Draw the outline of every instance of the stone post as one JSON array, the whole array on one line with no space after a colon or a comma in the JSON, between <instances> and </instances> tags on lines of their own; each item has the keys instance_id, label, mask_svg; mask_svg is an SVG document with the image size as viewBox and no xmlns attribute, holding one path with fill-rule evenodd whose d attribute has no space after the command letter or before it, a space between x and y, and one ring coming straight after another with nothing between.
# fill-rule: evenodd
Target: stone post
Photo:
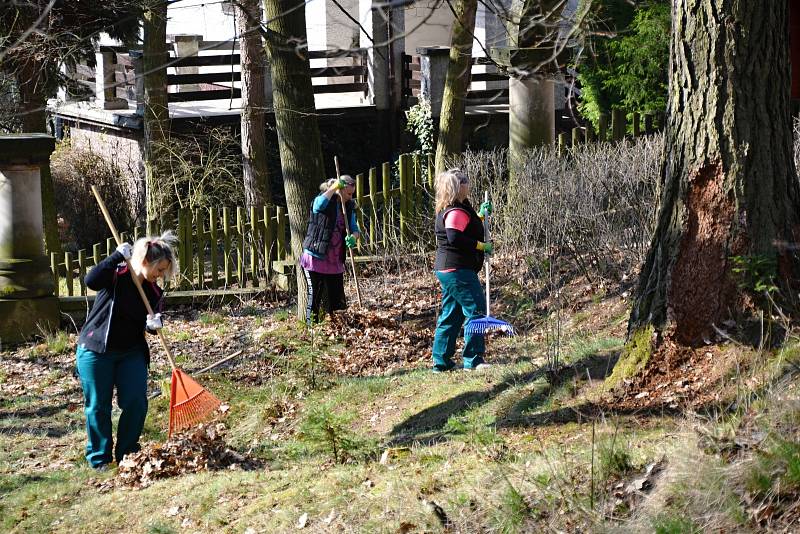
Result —
<instances>
[{"instance_id":1,"label":"stone post","mask_svg":"<svg viewBox=\"0 0 800 534\"><path fill-rule=\"evenodd\" d=\"M391 8L382 7L384 3L373 0L359 0L359 17L362 28L359 40L360 47L367 48L369 99L378 111L391 109L389 69L389 17L386 10Z\"/></svg>"},{"instance_id":2,"label":"stone post","mask_svg":"<svg viewBox=\"0 0 800 534\"><path fill-rule=\"evenodd\" d=\"M136 111L137 115L144 116L144 110L145 97L144 92L144 71L143 50L132 50L128 53L133 66L135 81L135 91Z\"/></svg>"},{"instance_id":3,"label":"stone post","mask_svg":"<svg viewBox=\"0 0 800 534\"><path fill-rule=\"evenodd\" d=\"M45 329L52 329L58 326L59 314L58 300L54 295L54 284L49 261L44 254L41 194L41 168L49 163L49 158L54 148L54 138L45 134L0 135L0 343L18 343Z\"/></svg>"},{"instance_id":4,"label":"stone post","mask_svg":"<svg viewBox=\"0 0 800 534\"><path fill-rule=\"evenodd\" d=\"M107 110L127 109L128 105L127 99L117 98L116 93L116 52L111 48L104 46L97 46L95 53L96 58L95 77L95 104L100 107Z\"/></svg>"},{"instance_id":5,"label":"stone post","mask_svg":"<svg viewBox=\"0 0 800 534\"><path fill-rule=\"evenodd\" d=\"M200 44L203 39L203 35L185 34L175 34L173 38L174 51L177 58L191 57L199 55L199 50ZM176 87L176 92L187 92L200 90L200 84L183 84ZM192 66L190 67L176 67L176 74L199 74L199 67Z\"/></svg>"},{"instance_id":6,"label":"stone post","mask_svg":"<svg viewBox=\"0 0 800 534\"><path fill-rule=\"evenodd\" d=\"M420 58L420 98L424 98L430 102L432 115L434 117L439 117L440 115L449 59L450 47L446 46L417 47L417 53Z\"/></svg>"}]
</instances>

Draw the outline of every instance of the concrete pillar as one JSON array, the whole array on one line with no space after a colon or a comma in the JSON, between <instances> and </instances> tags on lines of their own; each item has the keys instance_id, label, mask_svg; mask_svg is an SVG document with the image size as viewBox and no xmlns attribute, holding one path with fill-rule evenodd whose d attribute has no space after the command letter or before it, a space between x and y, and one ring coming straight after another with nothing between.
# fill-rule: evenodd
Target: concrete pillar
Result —
<instances>
[{"instance_id":1,"label":"concrete pillar","mask_svg":"<svg viewBox=\"0 0 800 534\"><path fill-rule=\"evenodd\" d=\"M41 195L41 167L49 164L49 158L54 148L54 138L45 134L0 135L0 343L18 343L45 329L57 328L59 316L58 300L54 295L54 287L48 258L44 255Z\"/></svg>"},{"instance_id":2,"label":"concrete pillar","mask_svg":"<svg viewBox=\"0 0 800 534\"><path fill-rule=\"evenodd\" d=\"M525 79L509 78L509 147L512 160L526 148L554 143L555 131L554 82L549 79L534 78Z\"/></svg>"},{"instance_id":3,"label":"concrete pillar","mask_svg":"<svg viewBox=\"0 0 800 534\"><path fill-rule=\"evenodd\" d=\"M417 47L417 53L420 59L420 98L426 98L430 103L433 117L439 117L441 109L443 95L449 61L449 56L450 48L447 46Z\"/></svg>"},{"instance_id":4,"label":"concrete pillar","mask_svg":"<svg viewBox=\"0 0 800 534\"><path fill-rule=\"evenodd\" d=\"M368 81L369 91L368 98L377 110L387 110L391 108L391 102L389 86L389 49L388 45L389 35L389 8L383 7L385 3L374 0L359 0L359 20L362 27L359 42L360 46L368 49Z\"/></svg>"},{"instance_id":5,"label":"concrete pillar","mask_svg":"<svg viewBox=\"0 0 800 534\"><path fill-rule=\"evenodd\" d=\"M144 105L145 101L144 88L144 71L143 50L130 50L129 56L133 66L135 81L135 91L136 111L137 115L142 116L144 115Z\"/></svg>"},{"instance_id":6,"label":"concrete pillar","mask_svg":"<svg viewBox=\"0 0 800 534\"><path fill-rule=\"evenodd\" d=\"M392 102L390 102L391 108L395 110L402 110L403 74L403 56L405 53L405 36L406 32L405 17L405 9L401 7L395 7L388 10L390 27L389 28L390 34L389 53L392 58L392 68L390 75L389 83L392 88Z\"/></svg>"},{"instance_id":7,"label":"concrete pillar","mask_svg":"<svg viewBox=\"0 0 800 534\"><path fill-rule=\"evenodd\" d=\"M128 106L127 99L117 98L116 93L116 51L107 47L101 46L96 49L95 56L96 56L95 79L95 104L99 107L108 110L123 109L127 109Z\"/></svg>"},{"instance_id":8,"label":"concrete pillar","mask_svg":"<svg viewBox=\"0 0 800 534\"><path fill-rule=\"evenodd\" d=\"M177 34L172 37L174 50L175 54L177 58L196 56L199 54L199 48L200 44L203 39L203 35L187 34ZM184 84L176 87L176 92L200 91L200 84ZM192 67L176 67L176 74L199 74L199 67L194 66Z\"/></svg>"}]
</instances>

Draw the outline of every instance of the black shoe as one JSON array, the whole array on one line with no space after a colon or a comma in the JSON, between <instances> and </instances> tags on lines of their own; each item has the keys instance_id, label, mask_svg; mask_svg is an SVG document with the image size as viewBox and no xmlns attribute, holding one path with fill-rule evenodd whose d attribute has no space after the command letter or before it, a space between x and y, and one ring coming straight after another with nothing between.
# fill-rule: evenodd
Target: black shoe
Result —
<instances>
[{"instance_id":1,"label":"black shoe","mask_svg":"<svg viewBox=\"0 0 800 534\"><path fill-rule=\"evenodd\" d=\"M91 466L94 471L99 472L103 472L108 471L109 467L108 468L108 464L104 463L100 464Z\"/></svg>"}]
</instances>

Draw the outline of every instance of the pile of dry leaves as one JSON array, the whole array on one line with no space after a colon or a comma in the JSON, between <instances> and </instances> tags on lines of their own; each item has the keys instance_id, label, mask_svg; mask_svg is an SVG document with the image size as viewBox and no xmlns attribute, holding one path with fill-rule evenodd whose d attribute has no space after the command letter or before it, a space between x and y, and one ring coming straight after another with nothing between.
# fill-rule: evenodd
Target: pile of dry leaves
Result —
<instances>
[{"instance_id":1,"label":"pile of dry leaves","mask_svg":"<svg viewBox=\"0 0 800 534\"><path fill-rule=\"evenodd\" d=\"M242 455L230 449L224 441L225 425L221 424L200 425L185 433L177 434L164 443L150 443L137 453L126 456L119 465L115 482L120 485L142 488L151 485L154 481L190 473L227 469L241 469L248 470L260 467L260 462Z\"/></svg>"},{"instance_id":2,"label":"pile of dry leaves","mask_svg":"<svg viewBox=\"0 0 800 534\"><path fill-rule=\"evenodd\" d=\"M414 367L430 358L433 335L433 329L413 322L401 322L401 313L393 310L376 311L353 309L346 312L333 314L330 321L325 323L325 334L344 341L345 349L339 353L329 357L328 364L340 374L355 375L385 374L399 368Z\"/></svg>"}]
</instances>

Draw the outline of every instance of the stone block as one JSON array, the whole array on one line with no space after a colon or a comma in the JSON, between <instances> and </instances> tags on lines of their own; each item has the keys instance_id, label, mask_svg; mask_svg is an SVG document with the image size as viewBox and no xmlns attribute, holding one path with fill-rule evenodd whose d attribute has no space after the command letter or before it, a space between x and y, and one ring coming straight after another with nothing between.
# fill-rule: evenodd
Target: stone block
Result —
<instances>
[{"instance_id":1,"label":"stone block","mask_svg":"<svg viewBox=\"0 0 800 534\"><path fill-rule=\"evenodd\" d=\"M50 296L41 298L23 299L0 299L0 346L13 345L29 340L35 335L54 330L59 326L59 305L58 298Z\"/></svg>"}]
</instances>

